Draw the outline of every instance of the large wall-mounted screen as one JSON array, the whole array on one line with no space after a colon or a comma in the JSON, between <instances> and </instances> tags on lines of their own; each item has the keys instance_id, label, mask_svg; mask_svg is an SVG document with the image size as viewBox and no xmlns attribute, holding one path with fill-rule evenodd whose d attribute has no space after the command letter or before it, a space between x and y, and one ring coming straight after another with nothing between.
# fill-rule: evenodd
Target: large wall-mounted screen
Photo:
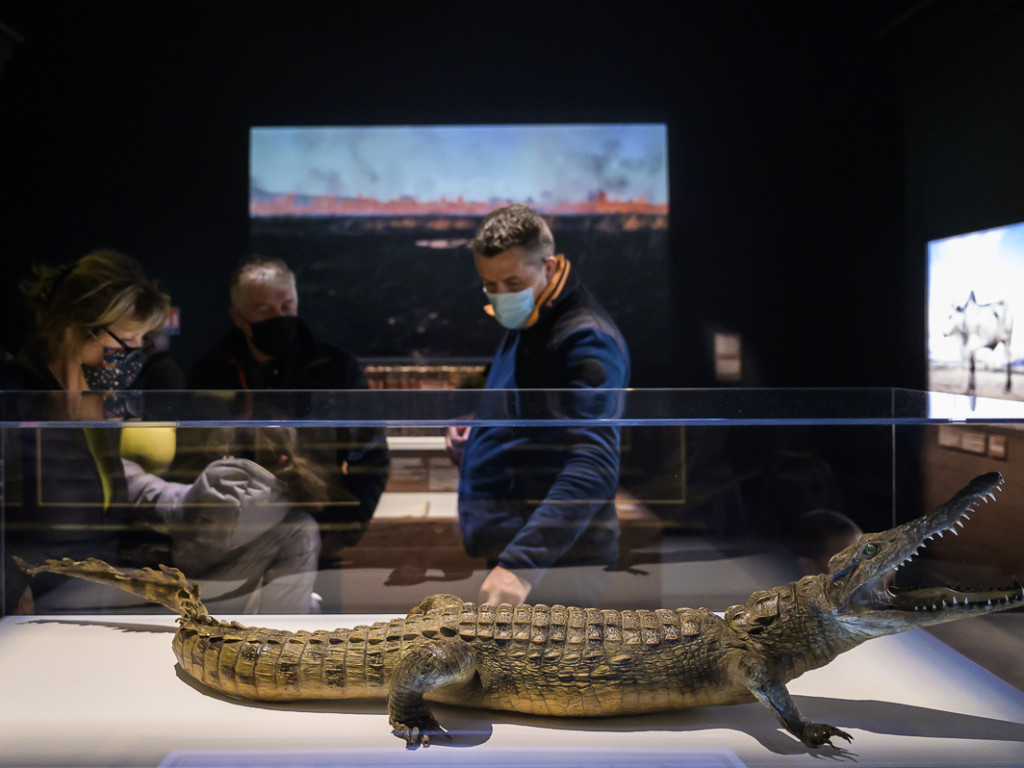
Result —
<instances>
[{"instance_id":1,"label":"large wall-mounted screen","mask_svg":"<svg viewBox=\"0 0 1024 768\"><path fill-rule=\"evenodd\" d=\"M1024 341L1024 328L1015 328L1015 316L1024 312L1024 222L930 241L928 248L928 388L933 391L974 394L979 396L1024 399L1024 361L1021 357Z\"/></svg>"},{"instance_id":2,"label":"large wall-mounted screen","mask_svg":"<svg viewBox=\"0 0 1024 768\"><path fill-rule=\"evenodd\" d=\"M669 190L666 125L662 124L563 124L555 125L498 125L335 127L256 127L250 133L250 251L285 259L297 274L302 316L319 338L343 346L361 357L435 361L490 357L503 331L482 309L485 301L468 244L485 214L513 201L537 208L551 223L558 251L566 254L590 288L620 324L637 363L655 369L671 352L671 316L668 245Z\"/></svg>"}]
</instances>

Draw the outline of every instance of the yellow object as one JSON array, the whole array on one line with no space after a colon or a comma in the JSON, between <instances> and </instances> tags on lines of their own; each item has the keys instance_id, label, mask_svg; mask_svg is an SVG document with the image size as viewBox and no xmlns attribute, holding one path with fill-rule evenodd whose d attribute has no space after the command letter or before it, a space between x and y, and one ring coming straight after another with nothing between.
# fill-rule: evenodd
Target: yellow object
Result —
<instances>
[{"instance_id":1,"label":"yellow object","mask_svg":"<svg viewBox=\"0 0 1024 768\"><path fill-rule=\"evenodd\" d=\"M138 423L127 423L121 429L120 456L136 462L146 471L158 475L162 474L168 470L174 458L176 449L176 432L174 427L169 425Z\"/></svg>"}]
</instances>

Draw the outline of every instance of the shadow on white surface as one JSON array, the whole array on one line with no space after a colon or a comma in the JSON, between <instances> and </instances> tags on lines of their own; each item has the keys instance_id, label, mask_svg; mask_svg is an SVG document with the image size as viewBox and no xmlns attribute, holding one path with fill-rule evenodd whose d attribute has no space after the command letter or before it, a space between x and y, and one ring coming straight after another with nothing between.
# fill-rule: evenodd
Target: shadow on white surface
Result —
<instances>
[{"instance_id":1,"label":"shadow on white surface","mask_svg":"<svg viewBox=\"0 0 1024 768\"><path fill-rule=\"evenodd\" d=\"M491 768L563 768L567 765L584 765L599 768L679 768L744 768L744 763L733 753L727 750L680 749L651 751L592 749L566 746L563 751L541 750L524 747L491 754L486 760L453 759L452 753L425 753L417 756L416 764L425 765L485 765ZM336 766L375 768L399 764L396 756L376 751L357 750L329 751L297 751L276 752L203 752L177 751L168 755L158 768L232 768L239 765L248 768L332 768Z\"/></svg>"},{"instance_id":2,"label":"shadow on white surface","mask_svg":"<svg viewBox=\"0 0 1024 768\"><path fill-rule=\"evenodd\" d=\"M767 750L779 755L809 754L819 757L854 757L857 737L848 745L841 739L835 739L836 746L810 750L783 730L768 710L758 703L685 709L676 711L624 717L592 718L562 718L511 713L503 711L471 710L432 702L431 709L446 732L446 736L432 738L431 746L444 749L474 747L488 742L497 726L515 725L529 728L580 734L591 732L611 733L684 732L719 729L745 734L758 742ZM1024 743L1024 723L971 715L939 709L875 700L854 700L799 695L793 697L805 718L850 730L888 736ZM239 706L270 710L379 715L381 730L389 729L385 702L380 699L330 701L324 700L281 703L236 699L213 690L196 681L175 664L179 679L204 695ZM396 749L402 746L396 736Z\"/></svg>"},{"instance_id":3,"label":"shadow on white surface","mask_svg":"<svg viewBox=\"0 0 1024 768\"><path fill-rule=\"evenodd\" d=\"M872 768L901 766L1024 766L1024 696L925 633L913 632L872 641L789 685L804 717L849 731L854 743L837 742L838 747L809 750L782 729L768 710L756 703L626 717L598 718L557 718L433 705L437 719L451 733L451 741L434 740L432 749L409 750L390 733L384 700L313 701L290 703L253 702L226 697L173 670L169 636L176 630L174 617L67 617L9 617L0 622L0 678L11 695L0 697L0 714L11 728L0 734L0 765L139 765L224 766L442 764L524 767L566 765L644 767L659 765L770 766L810 765L809 760L827 759ZM377 616L259 617L285 629L326 628L336 622L351 626L380 617ZM51 739L45 734L58 720L67 738ZM253 748L266 757L254 761Z\"/></svg>"}]
</instances>

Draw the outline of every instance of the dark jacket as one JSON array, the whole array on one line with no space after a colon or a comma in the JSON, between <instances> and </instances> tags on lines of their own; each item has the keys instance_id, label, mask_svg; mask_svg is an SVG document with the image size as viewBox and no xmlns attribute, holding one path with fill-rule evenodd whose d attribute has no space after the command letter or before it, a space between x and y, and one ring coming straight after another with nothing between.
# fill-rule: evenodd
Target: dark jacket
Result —
<instances>
[{"instance_id":1,"label":"dark jacket","mask_svg":"<svg viewBox=\"0 0 1024 768\"><path fill-rule=\"evenodd\" d=\"M8 416L44 423L40 426L26 426L2 431L5 558L4 599L6 612L13 610L21 593L29 583L37 597L66 579L43 574L29 581L11 559L14 554L32 563L51 557L100 558L116 563L125 542L128 506L127 484L119 454L120 429L111 428L48 426L46 420L64 421L61 387L33 346L28 346L16 360L0 364L0 384Z\"/></svg>"},{"instance_id":2,"label":"dark jacket","mask_svg":"<svg viewBox=\"0 0 1024 768\"><path fill-rule=\"evenodd\" d=\"M296 431L295 453L311 464L327 485L325 502L319 510L312 510L324 534L334 533L343 545L352 545L358 541L374 511L388 478L389 456L383 429L305 427ZM359 362L348 352L315 340L306 326L300 322L297 341L285 356L266 367L254 361L241 330L232 327L189 371L187 387L194 390L334 390L367 389L367 379ZM234 436L235 443L228 446L233 455L266 464L248 442L260 435L251 433ZM255 418L275 418L275 413L254 413ZM218 458L219 447L202 460ZM195 440L197 434L184 436Z\"/></svg>"},{"instance_id":3,"label":"dark jacket","mask_svg":"<svg viewBox=\"0 0 1024 768\"><path fill-rule=\"evenodd\" d=\"M625 340L609 316L570 270L566 284L551 306L544 306L533 327L507 332L493 359L486 385L488 389L507 389L509 415L541 410L551 416L585 421L577 426L473 426L460 465L459 514L464 542L468 552L510 569L543 568L558 565L613 565L617 559L619 531L614 501L619 471L619 429L592 425L586 421L616 415L618 394L599 391L628 387L629 361ZM575 390L569 393L548 393L538 401L528 390Z\"/></svg>"},{"instance_id":4,"label":"dark jacket","mask_svg":"<svg viewBox=\"0 0 1024 768\"><path fill-rule=\"evenodd\" d=\"M253 359L243 334L238 328L232 328L191 367L187 378L187 389L202 390L331 389L367 389L367 380L359 362L348 352L315 340L308 328L300 320L296 342L285 356L264 367Z\"/></svg>"}]
</instances>

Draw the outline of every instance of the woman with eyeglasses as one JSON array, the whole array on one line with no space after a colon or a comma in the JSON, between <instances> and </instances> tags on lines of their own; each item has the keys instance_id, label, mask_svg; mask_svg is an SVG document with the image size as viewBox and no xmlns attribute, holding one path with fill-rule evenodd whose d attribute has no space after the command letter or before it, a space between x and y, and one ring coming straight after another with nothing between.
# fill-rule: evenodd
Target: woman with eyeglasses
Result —
<instances>
[{"instance_id":1,"label":"woman with eyeglasses","mask_svg":"<svg viewBox=\"0 0 1024 768\"><path fill-rule=\"evenodd\" d=\"M147 358L147 333L164 325L170 302L134 259L116 251L102 249L59 269L41 269L36 280L23 284L23 292L36 315L37 335L25 345L16 361L0 364L0 390L45 390L27 396L28 414L45 407L47 413L27 419L45 422L40 428L22 427L3 431L4 561L0 566L3 601L0 614L55 612L85 608L94 613L107 597L83 593L83 588L60 577L39 576L29 581L12 562L12 554L34 563L50 557L81 559L95 557L126 566L154 565L144 545L152 541L152 531L170 535L170 558L196 578L218 579L242 594L241 610L309 611L320 541L315 522L306 512L290 509L285 499L286 484L253 462L228 457L211 463L190 483L168 482L126 457L124 436L149 429L95 427L96 422L118 418L116 393L131 386ZM48 422L92 422L67 426Z\"/></svg>"},{"instance_id":2,"label":"woman with eyeglasses","mask_svg":"<svg viewBox=\"0 0 1024 768\"><path fill-rule=\"evenodd\" d=\"M38 334L19 354L23 378L21 383L33 384L32 389L62 390L71 393L125 389L131 385L146 360L146 333L163 326L169 310L169 298L150 281L133 258L113 250L99 250L63 267L41 269L36 280L23 284L22 291L35 313Z\"/></svg>"},{"instance_id":3,"label":"woman with eyeglasses","mask_svg":"<svg viewBox=\"0 0 1024 768\"><path fill-rule=\"evenodd\" d=\"M111 418L104 404L111 392L130 386L145 359L144 334L164 324L170 303L133 258L112 250L100 250L62 267L37 269L36 278L21 285L23 294L36 318L36 332L14 360L0 365L0 389L48 391L21 398L28 415L37 414L44 426L7 430L4 436L5 517L3 534L8 555L17 554L29 560L44 557L118 557L125 539L130 507L124 463L120 459L120 429L51 426L44 421L99 421ZM59 584L60 580L38 579L30 584L7 557L0 572L5 583L3 613L35 612L35 598Z\"/></svg>"}]
</instances>

